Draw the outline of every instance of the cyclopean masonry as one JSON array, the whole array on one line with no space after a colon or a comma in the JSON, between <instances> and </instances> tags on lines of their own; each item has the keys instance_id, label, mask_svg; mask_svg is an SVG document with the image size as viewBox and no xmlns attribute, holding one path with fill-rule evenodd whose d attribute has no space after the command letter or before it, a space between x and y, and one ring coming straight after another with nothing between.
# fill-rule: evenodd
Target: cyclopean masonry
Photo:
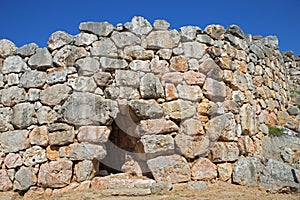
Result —
<instances>
[{"instance_id":1,"label":"cyclopean masonry","mask_svg":"<svg viewBox=\"0 0 300 200\"><path fill-rule=\"evenodd\" d=\"M115 27L107 22L84 22L79 25L80 33L74 36L62 31L55 32L50 37L46 48L40 48L34 43L18 48L11 42L5 39L0 40L0 191L13 191L28 192L41 191L53 193L70 189L101 188L105 194L134 195L146 195L156 191L161 187L171 188L172 184L188 182L191 187L205 189L205 183L215 179L250 186L260 185L268 189L286 187L299 188L300 140L299 136L300 128L300 87L300 57L295 56L290 52L283 53L278 50L278 39L274 36L263 37L246 34L235 24L226 29L219 25L209 25L204 30L195 26L186 26L176 30L170 30L170 24L164 20L156 20L152 26L144 17L134 17L132 21ZM269 132L268 126L283 126L283 135L278 137Z\"/></svg>"}]
</instances>

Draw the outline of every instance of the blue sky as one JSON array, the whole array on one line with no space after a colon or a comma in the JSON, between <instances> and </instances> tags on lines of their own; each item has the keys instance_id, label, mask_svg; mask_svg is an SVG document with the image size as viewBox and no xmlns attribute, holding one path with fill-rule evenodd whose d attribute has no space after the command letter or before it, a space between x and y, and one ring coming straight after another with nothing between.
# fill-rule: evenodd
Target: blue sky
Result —
<instances>
[{"instance_id":1,"label":"blue sky","mask_svg":"<svg viewBox=\"0 0 300 200\"><path fill-rule=\"evenodd\" d=\"M80 22L87 21L108 21L114 25L127 22L135 15L143 16L152 23L156 19L164 19L170 22L172 29L178 29L182 26L189 25L195 25L203 29L210 24L220 24L226 27L232 24L236 24L240 26L245 33L264 36L275 35L279 38L279 47L281 51L293 50L296 55L300 55L300 0L253 0L249 1L237 0L210 1L194 0L107 0L71 0L67 1L61 0L52 0L48 1L44 0L0 0L0 38L7 38L14 42L18 47L31 42L35 42L41 47L45 47L50 34L58 30L62 30L74 35L79 33L78 27Z\"/></svg>"}]
</instances>

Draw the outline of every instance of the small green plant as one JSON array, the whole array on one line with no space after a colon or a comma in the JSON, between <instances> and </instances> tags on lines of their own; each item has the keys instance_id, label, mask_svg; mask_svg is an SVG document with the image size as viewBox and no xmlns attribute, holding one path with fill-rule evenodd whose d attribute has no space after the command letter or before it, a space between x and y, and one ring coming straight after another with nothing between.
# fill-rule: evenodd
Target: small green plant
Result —
<instances>
[{"instance_id":1,"label":"small green plant","mask_svg":"<svg viewBox=\"0 0 300 200\"><path fill-rule=\"evenodd\" d=\"M290 93L300 95L300 91L294 90L290 90Z\"/></svg>"},{"instance_id":2,"label":"small green plant","mask_svg":"<svg viewBox=\"0 0 300 200\"><path fill-rule=\"evenodd\" d=\"M163 196L163 193L159 192L157 192L156 195L159 196Z\"/></svg>"},{"instance_id":3,"label":"small green plant","mask_svg":"<svg viewBox=\"0 0 300 200\"><path fill-rule=\"evenodd\" d=\"M284 129L283 128L279 128L275 126L268 126L269 134L275 136L282 136L284 133Z\"/></svg>"}]
</instances>

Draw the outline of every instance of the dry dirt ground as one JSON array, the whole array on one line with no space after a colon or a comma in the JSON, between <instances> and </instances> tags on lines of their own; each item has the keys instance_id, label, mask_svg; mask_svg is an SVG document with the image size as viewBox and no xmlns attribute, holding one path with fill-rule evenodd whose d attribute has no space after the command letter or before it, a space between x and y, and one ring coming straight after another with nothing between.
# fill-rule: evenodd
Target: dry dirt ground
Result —
<instances>
[{"instance_id":1,"label":"dry dirt ground","mask_svg":"<svg viewBox=\"0 0 300 200\"><path fill-rule=\"evenodd\" d=\"M101 191L93 190L89 190L82 192L70 192L62 194L52 195L49 200L114 200L176 200L184 200L188 199L197 200L216 200L214 199L230 200L234 199L239 200L251 200L255 199L264 200L300 200L300 193L294 194L274 194L268 193L265 189L257 187L246 187L222 182L218 182L208 186L206 189L199 191L183 189L182 187L175 187L171 192L165 193L159 193L149 196L137 197L129 196L125 197L115 196L106 197L101 194ZM31 198L32 199L37 199L41 200L45 198L40 197Z\"/></svg>"}]
</instances>

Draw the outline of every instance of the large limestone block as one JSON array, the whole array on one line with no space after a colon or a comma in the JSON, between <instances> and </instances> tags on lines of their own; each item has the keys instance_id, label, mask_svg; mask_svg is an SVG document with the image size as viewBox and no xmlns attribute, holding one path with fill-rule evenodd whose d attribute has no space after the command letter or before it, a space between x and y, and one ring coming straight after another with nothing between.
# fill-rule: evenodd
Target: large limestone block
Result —
<instances>
[{"instance_id":1,"label":"large limestone block","mask_svg":"<svg viewBox=\"0 0 300 200\"><path fill-rule=\"evenodd\" d=\"M155 98L164 97L164 91L160 81L155 75L151 73L147 73L141 78L140 83L140 92L142 97L145 98Z\"/></svg>"},{"instance_id":2,"label":"large limestone block","mask_svg":"<svg viewBox=\"0 0 300 200\"><path fill-rule=\"evenodd\" d=\"M1 133L0 136L0 145L2 148L3 152L7 153L12 152L17 152L20 150L22 150L27 148L31 145L29 143L28 136L29 132L25 130L17 130L13 131L10 131Z\"/></svg>"},{"instance_id":3,"label":"large limestone block","mask_svg":"<svg viewBox=\"0 0 300 200\"><path fill-rule=\"evenodd\" d=\"M82 31L95 34L101 37L103 36L107 36L112 32L114 28L113 25L107 22L81 22L79 26L79 30Z\"/></svg>"},{"instance_id":4,"label":"large limestone block","mask_svg":"<svg viewBox=\"0 0 300 200\"><path fill-rule=\"evenodd\" d=\"M210 155L212 162L219 162L234 161L238 159L239 155L239 151L238 146L236 142L216 142L211 148L211 155Z\"/></svg>"},{"instance_id":5,"label":"large limestone block","mask_svg":"<svg viewBox=\"0 0 300 200\"><path fill-rule=\"evenodd\" d=\"M226 86L224 82L222 82L215 80L211 78L207 78L204 84L203 88L203 92L207 98L214 102L223 102L225 99L227 94L226 91Z\"/></svg>"},{"instance_id":6,"label":"large limestone block","mask_svg":"<svg viewBox=\"0 0 300 200\"><path fill-rule=\"evenodd\" d=\"M65 120L69 123L77 125L88 125L92 124L97 125L109 125L116 116L118 112L118 106L116 101L111 100L107 99L103 99L101 96L89 93L84 93L74 92L70 97L65 103L62 108L62 113Z\"/></svg>"},{"instance_id":7,"label":"large limestone block","mask_svg":"<svg viewBox=\"0 0 300 200\"><path fill-rule=\"evenodd\" d=\"M27 64L22 60L23 59L19 56L11 56L9 57L8 57L4 60L2 68L2 73L4 74L13 73L17 73L22 72L29 69L28 68Z\"/></svg>"},{"instance_id":8,"label":"large limestone block","mask_svg":"<svg viewBox=\"0 0 300 200\"><path fill-rule=\"evenodd\" d=\"M34 121L33 118L35 114L34 105L29 103L22 103L18 104L13 107L12 122L13 125L20 129L26 128L31 125L32 125Z\"/></svg>"},{"instance_id":9,"label":"large limestone block","mask_svg":"<svg viewBox=\"0 0 300 200\"><path fill-rule=\"evenodd\" d=\"M142 100L133 100L129 102L129 106L130 108L137 117L142 120L147 119L153 119L160 118L162 117L164 113L162 107L154 100L144 100L140 99Z\"/></svg>"},{"instance_id":10,"label":"large limestone block","mask_svg":"<svg viewBox=\"0 0 300 200\"><path fill-rule=\"evenodd\" d=\"M20 81L20 86L24 88L41 88L45 83L47 79L47 74L46 72L38 71L27 71L21 76Z\"/></svg>"},{"instance_id":11,"label":"large limestone block","mask_svg":"<svg viewBox=\"0 0 300 200\"><path fill-rule=\"evenodd\" d=\"M16 51L17 48L16 47L14 43L6 39L1 39L0 42L0 57L3 57L4 58L8 56L13 55Z\"/></svg>"},{"instance_id":12,"label":"large limestone block","mask_svg":"<svg viewBox=\"0 0 300 200\"><path fill-rule=\"evenodd\" d=\"M52 33L47 43L48 48L53 51L54 50L62 47L63 46L68 44L72 42L73 40L73 36L63 31L57 31L53 33Z\"/></svg>"},{"instance_id":13,"label":"large limestone block","mask_svg":"<svg viewBox=\"0 0 300 200\"><path fill-rule=\"evenodd\" d=\"M29 188L37 183L37 178L35 174L33 169L29 167L26 167L22 166L17 172L15 176L14 185L13 189L16 190L23 191L29 189Z\"/></svg>"},{"instance_id":14,"label":"large limestone block","mask_svg":"<svg viewBox=\"0 0 300 200\"><path fill-rule=\"evenodd\" d=\"M178 32L175 30L171 30L173 31L154 31L149 34L146 38L147 43L147 47L150 49L170 49L175 48L178 44L180 40L180 36Z\"/></svg>"},{"instance_id":15,"label":"large limestone block","mask_svg":"<svg viewBox=\"0 0 300 200\"><path fill-rule=\"evenodd\" d=\"M71 67L75 65L76 60L83 57L89 56L89 53L82 47L78 47L71 45L67 45L62 48L54 55L53 60L54 64L55 64L60 67Z\"/></svg>"},{"instance_id":16,"label":"large limestone block","mask_svg":"<svg viewBox=\"0 0 300 200\"><path fill-rule=\"evenodd\" d=\"M187 182L191 179L190 170L190 169L186 160L186 159L178 155L172 155L168 156L160 156L156 158L148 160L147 163L156 181L168 182L170 181L173 183Z\"/></svg>"},{"instance_id":17,"label":"large limestone block","mask_svg":"<svg viewBox=\"0 0 300 200\"><path fill-rule=\"evenodd\" d=\"M232 178L233 176L233 182L243 185L249 186L253 186L257 185L257 181L259 176L262 171L264 166L263 165L258 158L254 157L244 157L240 159L234 164L233 173Z\"/></svg>"},{"instance_id":18,"label":"large limestone block","mask_svg":"<svg viewBox=\"0 0 300 200\"><path fill-rule=\"evenodd\" d=\"M68 94L71 92L71 88L63 84L57 84L45 89L40 92L40 99L43 104L50 105L50 106L59 105L60 103L68 98Z\"/></svg>"},{"instance_id":19,"label":"large limestone block","mask_svg":"<svg viewBox=\"0 0 300 200\"><path fill-rule=\"evenodd\" d=\"M1 169L0 172L0 191L5 192L11 190L13 187L13 185L8 175L7 170L3 169Z\"/></svg>"},{"instance_id":20,"label":"large limestone block","mask_svg":"<svg viewBox=\"0 0 300 200\"><path fill-rule=\"evenodd\" d=\"M209 180L213 179L217 177L217 166L208 159L206 158L198 158L193 164L191 168L191 173L193 181L194 180Z\"/></svg>"},{"instance_id":21,"label":"large limestone block","mask_svg":"<svg viewBox=\"0 0 300 200\"><path fill-rule=\"evenodd\" d=\"M72 172L72 161L61 159L63 160L53 161L41 165L38 175L38 185L43 187L46 188L59 188L67 186L71 182Z\"/></svg>"},{"instance_id":22,"label":"large limestone block","mask_svg":"<svg viewBox=\"0 0 300 200\"><path fill-rule=\"evenodd\" d=\"M61 147L59 150L60 157L64 157L73 160L91 160L96 159L100 161L101 160L106 156L106 151L104 146L103 145L99 145L87 143L75 143L77 144L72 144L66 147Z\"/></svg>"},{"instance_id":23,"label":"large limestone block","mask_svg":"<svg viewBox=\"0 0 300 200\"><path fill-rule=\"evenodd\" d=\"M1 90L1 103L6 106L13 106L18 103L25 101L26 96L25 95L25 90L16 86L13 86L6 89Z\"/></svg>"},{"instance_id":24,"label":"large limestone block","mask_svg":"<svg viewBox=\"0 0 300 200\"><path fill-rule=\"evenodd\" d=\"M96 144L102 144L108 141L109 136L111 131L111 128L106 126L81 126L79 129L77 136L79 142L86 142Z\"/></svg>"},{"instance_id":25,"label":"large limestone block","mask_svg":"<svg viewBox=\"0 0 300 200\"><path fill-rule=\"evenodd\" d=\"M124 24L124 27L137 35L147 35L152 29L152 27L150 23L145 19L141 16L134 16L131 21Z\"/></svg>"},{"instance_id":26,"label":"large limestone block","mask_svg":"<svg viewBox=\"0 0 300 200\"><path fill-rule=\"evenodd\" d=\"M175 100L170 102L163 103L163 108L166 114L175 120L181 120L192 117L195 113L196 115L196 109L193 103L189 101L185 101L180 99L179 100Z\"/></svg>"}]
</instances>

